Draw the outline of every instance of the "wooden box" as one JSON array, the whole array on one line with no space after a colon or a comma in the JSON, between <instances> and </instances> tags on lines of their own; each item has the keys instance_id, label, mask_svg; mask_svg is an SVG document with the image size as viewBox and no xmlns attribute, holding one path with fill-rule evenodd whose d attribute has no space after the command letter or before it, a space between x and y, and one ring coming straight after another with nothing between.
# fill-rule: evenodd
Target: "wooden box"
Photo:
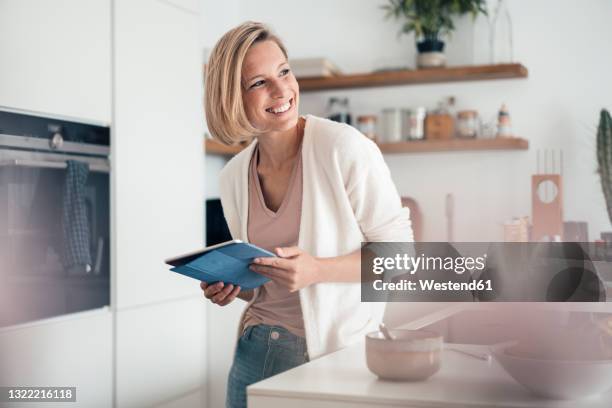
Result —
<instances>
[{"instance_id":1,"label":"wooden box","mask_svg":"<svg viewBox=\"0 0 612 408\"><path fill-rule=\"evenodd\" d=\"M537 174L532 176L532 212L533 226L531 234L531 241L540 241L545 237L551 242L555 236L563 237L563 199L562 176L558 174Z\"/></svg>"},{"instance_id":2,"label":"wooden box","mask_svg":"<svg viewBox=\"0 0 612 408\"><path fill-rule=\"evenodd\" d=\"M453 138L454 132L454 121L452 116L448 114L427 114L425 121L425 135L427 140L447 140Z\"/></svg>"}]
</instances>

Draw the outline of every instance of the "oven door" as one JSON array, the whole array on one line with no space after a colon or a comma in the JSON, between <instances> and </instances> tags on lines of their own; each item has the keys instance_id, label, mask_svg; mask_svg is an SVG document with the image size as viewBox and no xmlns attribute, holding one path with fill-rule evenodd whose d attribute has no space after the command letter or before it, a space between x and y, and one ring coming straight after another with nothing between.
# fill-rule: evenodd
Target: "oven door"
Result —
<instances>
[{"instance_id":1,"label":"oven door","mask_svg":"<svg viewBox=\"0 0 612 408\"><path fill-rule=\"evenodd\" d=\"M107 159L70 155L2 149L0 153L0 280L0 327L106 306L110 304L109 175ZM88 268L65 268L66 242L63 229L64 188L66 181L66 163L67 159L87 161L90 167L84 191L80 196L85 208L89 236L81 241L87 245L92 263Z\"/></svg>"}]
</instances>

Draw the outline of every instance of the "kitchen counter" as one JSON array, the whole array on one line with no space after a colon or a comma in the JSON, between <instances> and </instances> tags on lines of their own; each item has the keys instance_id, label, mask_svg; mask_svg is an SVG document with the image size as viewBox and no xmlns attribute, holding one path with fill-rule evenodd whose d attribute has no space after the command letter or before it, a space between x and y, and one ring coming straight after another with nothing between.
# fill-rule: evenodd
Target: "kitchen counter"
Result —
<instances>
[{"instance_id":1,"label":"kitchen counter","mask_svg":"<svg viewBox=\"0 0 612 408\"><path fill-rule=\"evenodd\" d=\"M574 407L612 407L612 390L596 398L578 401L562 401L542 399L535 397L508 375L494 359L488 362L447 350L443 352L442 369L426 382L397 382L381 381L367 369L365 358L365 345L364 341L248 387L248 407L253 408L270 408L283 407L300 408L371 407L375 406L394 407ZM474 304L459 304L444 309L404 326L406 328L420 328L462 311L474 308ZM487 346L473 345L453 345L453 347L485 353ZM596 310L609 310L610 304L590 305ZM577 305L578 309L585 310L586 305Z\"/></svg>"}]
</instances>

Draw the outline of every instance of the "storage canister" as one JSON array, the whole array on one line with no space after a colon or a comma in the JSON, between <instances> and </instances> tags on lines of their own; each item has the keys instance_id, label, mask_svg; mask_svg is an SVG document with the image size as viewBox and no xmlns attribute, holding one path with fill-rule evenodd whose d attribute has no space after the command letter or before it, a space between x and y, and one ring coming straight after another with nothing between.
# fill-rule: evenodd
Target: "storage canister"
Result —
<instances>
[{"instance_id":1,"label":"storage canister","mask_svg":"<svg viewBox=\"0 0 612 408\"><path fill-rule=\"evenodd\" d=\"M382 111L382 125L381 138L383 142L397 142L401 141L402 137L402 120L401 113L400 109L394 108L389 108Z\"/></svg>"},{"instance_id":2,"label":"storage canister","mask_svg":"<svg viewBox=\"0 0 612 408\"><path fill-rule=\"evenodd\" d=\"M337 97L331 97L328 102L327 114L327 118L333 121L344 123L351 125L352 123L349 105L349 99L346 97L341 98Z\"/></svg>"},{"instance_id":3,"label":"storage canister","mask_svg":"<svg viewBox=\"0 0 612 408\"><path fill-rule=\"evenodd\" d=\"M419 107L412 109L405 109L402 111L403 121L402 135L404 140L420 140L424 138L424 122L426 114L426 109L423 107Z\"/></svg>"},{"instance_id":4,"label":"storage canister","mask_svg":"<svg viewBox=\"0 0 612 408\"><path fill-rule=\"evenodd\" d=\"M362 115L357 117L357 126L358 130L371 140L376 140L376 129L377 115Z\"/></svg>"},{"instance_id":5,"label":"storage canister","mask_svg":"<svg viewBox=\"0 0 612 408\"><path fill-rule=\"evenodd\" d=\"M479 123L477 111L473 110L464 110L457 113L457 136L463 138L473 138L477 137L479 128Z\"/></svg>"},{"instance_id":6,"label":"storage canister","mask_svg":"<svg viewBox=\"0 0 612 408\"><path fill-rule=\"evenodd\" d=\"M425 129L426 139L431 140L449 140L453 138L454 134L454 119L449 113L428 113L425 120Z\"/></svg>"}]
</instances>

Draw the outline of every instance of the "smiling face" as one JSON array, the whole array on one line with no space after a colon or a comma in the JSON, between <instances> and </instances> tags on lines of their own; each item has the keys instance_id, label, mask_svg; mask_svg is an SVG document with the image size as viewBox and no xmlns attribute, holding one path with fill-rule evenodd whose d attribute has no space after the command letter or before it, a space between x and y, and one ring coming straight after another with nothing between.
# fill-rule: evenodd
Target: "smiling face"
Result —
<instances>
[{"instance_id":1,"label":"smiling face","mask_svg":"<svg viewBox=\"0 0 612 408\"><path fill-rule=\"evenodd\" d=\"M249 49L243 62L242 71L242 98L248 120L252 125L263 133L270 133L287 131L292 129L296 126L298 117L299 87L285 56L277 44L271 40L254 43Z\"/></svg>"}]
</instances>

